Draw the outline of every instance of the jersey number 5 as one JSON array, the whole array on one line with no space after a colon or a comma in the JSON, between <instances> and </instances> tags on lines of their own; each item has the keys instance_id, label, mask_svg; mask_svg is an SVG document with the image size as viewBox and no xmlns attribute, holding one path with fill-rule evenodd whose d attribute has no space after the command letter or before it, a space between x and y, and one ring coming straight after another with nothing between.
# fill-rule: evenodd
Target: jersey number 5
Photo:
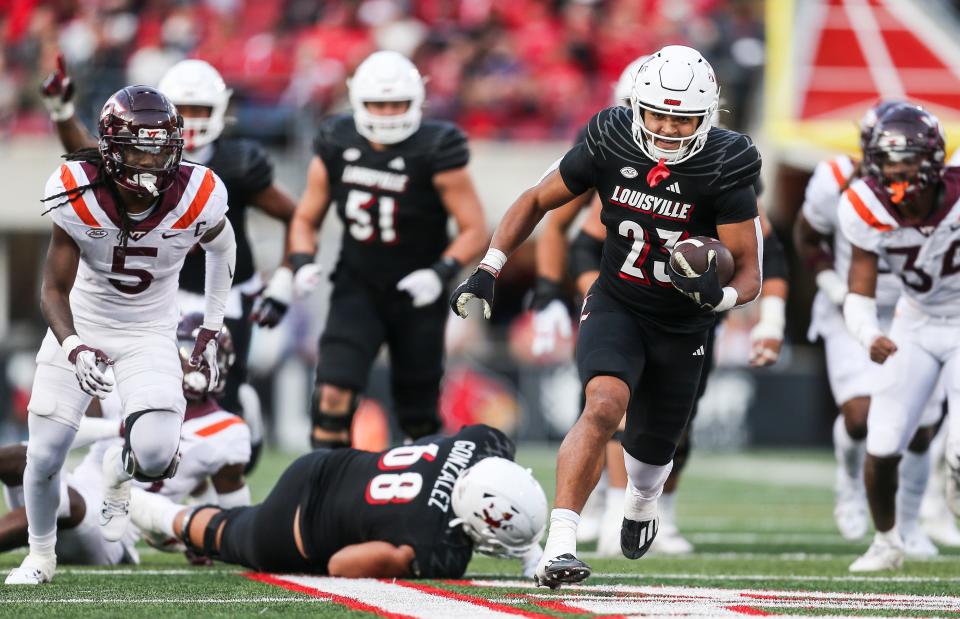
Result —
<instances>
[{"instance_id":1,"label":"jersey number 5","mask_svg":"<svg viewBox=\"0 0 960 619\"><path fill-rule=\"evenodd\" d=\"M378 226L380 239L384 243L388 244L397 242L397 234L395 224L396 201L390 196L376 196L368 192L357 190L351 190L347 197L345 208L346 217L349 221L349 231L356 240L363 242L371 241ZM375 204L379 205L377 209L379 216L375 227L370 209Z\"/></svg>"},{"instance_id":2,"label":"jersey number 5","mask_svg":"<svg viewBox=\"0 0 960 619\"><path fill-rule=\"evenodd\" d=\"M150 257L156 257L158 253L158 247L139 247L117 246L113 250L113 256L111 272L131 276L139 280L135 283L129 283L116 279L110 278L109 282L119 291L128 294L137 294L147 290L153 279L153 275L145 269L133 269L125 266L127 256Z\"/></svg>"},{"instance_id":3,"label":"jersey number 5","mask_svg":"<svg viewBox=\"0 0 960 619\"><path fill-rule=\"evenodd\" d=\"M405 472L401 473L384 473L376 475L367 485L365 496L367 502L374 505L392 503L407 503L416 498L422 489L423 483L422 474L415 472ZM422 458L431 461L435 459L439 449L438 445L432 443L425 445L414 445L397 447L386 452L381 456L378 466L381 470L394 470L406 468L413 465Z\"/></svg>"}]
</instances>

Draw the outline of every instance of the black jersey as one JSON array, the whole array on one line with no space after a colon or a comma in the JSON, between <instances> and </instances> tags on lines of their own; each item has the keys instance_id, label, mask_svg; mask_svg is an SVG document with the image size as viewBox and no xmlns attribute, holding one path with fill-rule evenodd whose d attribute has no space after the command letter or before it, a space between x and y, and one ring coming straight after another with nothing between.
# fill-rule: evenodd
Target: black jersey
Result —
<instances>
[{"instance_id":1,"label":"black jersey","mask_svg":"<svg viewBox=\"0 0 960 619\"><path fill-rule=\"evenodd\" d=\"M758 216L753 184L760 171L760 155L748 136L718 128L711 129L703 149L689 160L669 167L670 175L665 179L647 179L655 164L635 142L632 132L632 109L617 106L603 110L592 118L587 127L586 139L569 150L559 165L559 173L570 191L578 195L592 187L596 188L603 202L601 220L607 229L599 285L612 297L665 330L677 332L691 332L709 327L714 322L714 313L701 308L672 287L667 271L670 248L680 240L697 235L717 236L717 225L744 221Z\"/></svg>"},{"instance_id":2,"label":"black jersey","mask_svg":"<svg viewBox=\"0 0 960 619\"><path fill-rule=\"evenodd\" d=\"M272 185L274 177L273 167L264 149L252 140L224 138L213 142L214 153L205 165L216 173L224 183L228 193L229 210L227 216L233 227L236 239L236 261L233 283L239 284L251 278L255 272L252 254L246 231L246 209L255 195ZM197 293L204 293L205 263L204 253L198 246L188 254L180 274L180 288Z\"/></svg>"},{"instance_id":3,"label":"black jersey","mask_svg":"<svg viewBox=\"0 0 960 619\"><path fill-rule=\"evenodd\" d=\"M464 470L484 458L494 456L514 459L514 444L500 431L485 425L466 426L452 437L427 437L413 444L378 453L349 449L334 450L322 459L312 474L313 478L304 507L306 525L303 529L307 551L312 563L322 570L335 552L346 546L375 540L412 546L415 552L417 576L456 578L463 574L471 557L473 545L460 526L452 527L448 524L455 518L451 503L453 484Z\"/></svg>"},{"instance_id":4,"label":"black jersey","mask_svg":"<svg viewBox=\"0 0 960 619\"><path fill-rule=\"evenodd\" d=\"M330 186L330 196L345 227L338 267L378 288L393 288L398 280L415 270L428 267L438 260L449 243L448 214L432 181L436 173L465 166L470 158L466 138L458 127L447 122L425 121L411 137L382 151L375 151L368 141L357 132L352 115L340 115L324 120L315 141L315 151L327 169Z\"/></svg>"}]
</instances>

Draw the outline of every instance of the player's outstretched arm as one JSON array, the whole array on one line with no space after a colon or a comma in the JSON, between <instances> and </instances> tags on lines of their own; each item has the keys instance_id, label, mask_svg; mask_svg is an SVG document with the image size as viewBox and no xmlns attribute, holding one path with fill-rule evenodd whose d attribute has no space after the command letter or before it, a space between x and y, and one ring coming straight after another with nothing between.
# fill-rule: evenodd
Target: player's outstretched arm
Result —
<instances>
[{"instance_id":1,"label":"player's outstretched arm","mask_svg":"<svg viewBox=\"0 0 960 619\"><path fill-rule=\"evenodd\" d=\"M208 377L208 387L212 388L217 384L219 377L219 366L216 359L217 351L217 337L223 325L227 298L232 287L236 258L236 242L233 226L226 216L200 239L200 246L205 250L204 321L198 332L194 348L189 360L189 365L196 368L203 367Z\"/></svg>"},{"instance_id":2,"label":"player's outstretched arm","mask_svg":"<svg viewBox=\"0 0 960 619\"><path fill-rule=\"evenodd\" d=\"M372 541L344 547L334 554L328 562L327 571L330 576L352 578L392 578L412 576L411 564L415 558L415 553L412 547L408 545L396 546L390 543L381 541Z\"/></svg>"},{"instance_id":3,"label":"player's outstretched arm","mask_svg":"<svg viewBox=\"0 0 960 619\"><path fill-rule=\"evenodd\" d=\"M55 126L59 139L67 152L73 152L85 148L97 146L97 141L76 118L73 100L75 88L70 77L67 72L63 55L59 54L57 58L57 69L46 78L42 84L41 91L42 100Z\"/></svg>"},{"instance_id":4,"label":"player's outstretched arm","mask_svg":"<svg viewBox=\"0 0 960 619\"><path fill-rule=\"evenodd\" d=\"M274 327L281 321L295 294L308 294L320 282L321 269L314 261L317 248L316 237L328 210L330 201L329 176L325 165L319 156L314 156L308 168L306 188L289 221L285 246L287 254L284 263L274 273L267 287L255 303L250 319L263 327Z\"/></svg>"},{"instance_id":5,"label":"player's outstretched arm","mask_svg":"<svg viewBox=\"0 0 960 619\"><path fill-rule=\"evenodd\" d=\"M724 309L749 303L757 298L761 289L760 256L760 241L761 235L759 217L735 223L718 225L717 228L719 240L730 250L734 260L734 276L724 289L724 297L722 305L728 305ZM727 292L727 288L732 288L736 294L734 303L730 303L732 295Z\"/></svg>"},{"instance_id":6,"label":"player's outstretched arm","mask_svg":"<svg viewBox=\"0 0 960 619\"><path fill-rule=\"evenodd\" d=\"M879 327L875 298L878 266L878 255L851 243L851 260L848 278L848 292L843 304L844 318L848 329L859 342L868 350L873 361L882 364L888 357L896 352L897 348L893 341L883 335Z\"/></svg>"},{"instance_id":7,"label":"player's outstretched arm","mask_svg":"<svg viewBox=\"0 0 960 619\"><path fill-rule=\"evenodd\" d=\"M751 353L750 364L755 367L764 367L774 364L778 360L784 337L785 319L785 305L788 292L788 267L783 247L764 210L759 208L760 223L763 236L762 283L759 303L760 315L758 321L751 331Z\"/></svg>"},{"instance_id":8,"label":"player's outstretched arm","mask_svg":"<svg viewBox=\"0 0 960 619\"><path fill-rule=\"evenodd\" d=\"M528 237L546 213L571 201L577 196L570 191L557 170L553 170L536 185L523 192L508 210L494 232L493 238L487 253L474 273L455 290L450 300L451 307L462 319L467 317L466 305L473 297L483 301L485 318L490 318L495 281L510 254Z\"/></svg>"}]
</instances>

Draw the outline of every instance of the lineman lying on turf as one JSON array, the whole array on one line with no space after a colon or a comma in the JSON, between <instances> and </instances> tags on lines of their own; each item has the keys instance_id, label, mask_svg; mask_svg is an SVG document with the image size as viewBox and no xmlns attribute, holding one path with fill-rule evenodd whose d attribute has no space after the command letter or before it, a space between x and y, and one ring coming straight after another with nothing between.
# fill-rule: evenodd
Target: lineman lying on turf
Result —
<instances>
[{"instance_id":1,"label":"lineman lying on turf","mask_svg":"<svg viewBox=\"0 0 960 619\"><path fill-rule=\"evenodd\" d=\"M522 561L525 574L532 573L542 552L539 542L545 528L547 504L543 489L529 471L512 462L515 447L503 433L487 425L466 426L453 437L426 437L416 443L377 453L344 448L316 450L295 460L282 475L265 501L259 505L226 509L210 506L184 507L152 494L135 492L131 505L131 518L142 529L180 538L197 554L267 572L308 572L345 577L390 577L459 578L465 571L473 551Z\"/></svg>"}]
</instances>

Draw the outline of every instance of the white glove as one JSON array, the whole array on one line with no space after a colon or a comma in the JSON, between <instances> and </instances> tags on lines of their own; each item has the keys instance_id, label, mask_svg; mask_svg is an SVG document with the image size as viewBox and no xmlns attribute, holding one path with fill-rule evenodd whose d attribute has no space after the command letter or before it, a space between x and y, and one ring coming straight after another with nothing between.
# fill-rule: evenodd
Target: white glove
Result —
<instances>
[{"instance_id":1,"label":"white glove","mask_svg":"<svg viewBox=\"0 0 960 619\"><path fill-rule=\"evenodd\" d=\"M220 331L201 326L197 334L194 348L189 359L188 365L193 368L206 368L208 379L207 392L218 384L220 371L217 359L218 344L217 339Z\"/></svg>"},{"instance_id":2,"label":"white glove","mask_svg":"<svg viewBox=\"0 0 960 619\"><path fill-rule=\"evenodd\" d=\"M543 554L543 550L537 543L521 557L522 565L522 575L526 578L532 578L535 574L539 562Z\"/></svg>"},{"instance_id":3,"label":"white glove","mask_svg":"<svg viewBox=\"0 0 960 619\"><path fill-rule=\"evenodd\" d=\"M436 271L430 267L413 271L398 282L396 289L408 293L412 298L414 307L422 307L434 303L440 296L444 289L444 285Z\"/></svg>"},{"instance_id":4,"label":"white glove","mask_svg":"<svg viewBox=\"0 0 960 619\"><path fill-rule=\"evenodd\" d=\"M542 309L534 313L533 320L534 337L532 344L532 354L536 356L552 353L555 349L558 335L563 338L571 338L572 332L570 317L563 301L556 299L549 303Z\"/></svg>"},{"instance_id":5,"label":"white glove","mask_svg":"<svg viewBox=\"0 0 960 619\"><path fill-rule=\"evenodd\" d=\"M314 263L310 263L300 267L293 276L293 293L296 298L303 298L313 293L318 287L322 281L323 277L323 268L320 264Z\"/></svg>"},{"instance_id":6,"label":"white glove","mask_svg":"<svg viewBox=\"0 0 960 619\"><path fill-rule=\"evenodd\" d=\"M62 348L66 354L68 359L74 366L76 376L81 389L86 393L99 399L105 399L113 389L114 381L105 372L106 367L114 363L103 351L85 345L77 335L70 335L63 341Z\"/></svg>"},{"instance_id":7,"label":"white glove","mask_svg":"<svg viewBox=\"0 0 960 619\"><path fill-rule=\"evenodd\" d=\"M845 297L847 293L847 286L837 272L832 269L825 269L817 274L815 279L817 287L824 293L830 302L839 307L843 305Z\"/></svg>"}]
</instances>

